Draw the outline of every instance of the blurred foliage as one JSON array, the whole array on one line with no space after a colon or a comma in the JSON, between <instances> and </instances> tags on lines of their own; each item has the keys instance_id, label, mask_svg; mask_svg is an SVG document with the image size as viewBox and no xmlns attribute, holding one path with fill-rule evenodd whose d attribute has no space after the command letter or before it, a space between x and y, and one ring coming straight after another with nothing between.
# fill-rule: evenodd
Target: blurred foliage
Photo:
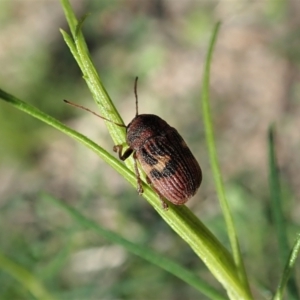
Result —
<instances>
[{"instance_id":1,"label":"blurred foliage","mask_svg":"<svg viewBox=\"0 0 300 300\"><path fill-rule=\"evenodd\" d=\"M139 76L140 112L159 114L181 132L199 160L204 172L204 181L197 196L188 204L193 210L220 239L227 243L224 225L216 199L203 140L204 136L199 110L200 86L203 61L212 24L221 19L223 24L214 59L211 81L217 140L222 169L226 180L227 194L235 219L250 281L261 290L254 290L257 299L275 289L282 270L278 256L278 249L270 205L270 196L267 177L267 127L276 120L278 132L277 147L282 183L283 208L290 245L299 229L300 166L299 51L300 10L298 1L194 1L140 1L136 0L116 1L95 1L71 1L79 16L91 11L83 28L94 61L109 92L128 124L134 114L133 77ZM149 206L117 175L94 155L37 121L1 103L0 108L0 250L40 279L51 293L59 299L199 299L197 292L169 274L127 253L79 226L56 208L40 200L40 191L47 191L75 206L100 223L128 238L161 252L216 284L205 267L185 244L179 240ZM101 121L65 106L61 100L65 98L92 106L92 102L78 69L58 30L67 27L58 1L2 1L0 3L0 87L24 99L96 140L109 150L112 145ZM0 299L34 299L4 272L0 272ZM103 251L106 262L97 260L97 250ZM119 202L120 196L127 201Z\"/></svg>"}]
</instances>

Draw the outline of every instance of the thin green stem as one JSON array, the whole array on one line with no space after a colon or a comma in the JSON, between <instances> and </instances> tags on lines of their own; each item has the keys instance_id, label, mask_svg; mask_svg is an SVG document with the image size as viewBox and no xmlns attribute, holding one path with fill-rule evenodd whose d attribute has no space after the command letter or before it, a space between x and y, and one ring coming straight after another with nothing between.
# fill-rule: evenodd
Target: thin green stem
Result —
<instances>
[{"instance_id":1,"label":"thin green stem","mask_svg":"<svg viewBox=\"0 0 300 300\"><path fill-rule=\"evenodd\" d=\"M282 197L280 185L279 170L278 170L276 154L275 145L275 133L274 126L270 126L268 134L269 154L269 181L271 197L271 208L276 231L279 250L279 258L281 262L282 268L285 264L289 253L289 246L286 227L286 223L282 207ZM289 299L299 299L299 294L296 282L293 276L288 283L288 287Z\"/></svg>"},{"instance_id":2,"label":"thin green stem","mask_svg":"<svg viewBox=\"0 0 300 300\"><path fill-rule=\"evenodd\" d=\"M299 232L293 247L287 260L285 268L281 278L276 292L273 298L273 300L279 300L283 299L284 290L290 277L292 271L299 253L300 249L300 235Z\"/></svg>"},{"instance_id":3,"label":"thin green stem","mask_svg":"<svg viewBox=\"0 0 300 300\"><path fill-rule=\"evenodd\" d=\"M211 272L230 294L236 295L237 299L249 299L248 295L245 291L236 273L236 269L230 255L227 250L192 212L185 206L175 206L170 203L168 212L162 209L160 200L152 189L147 185L143 185L144 191L143 195L173 230L187 242L194 251L205 263ZM130 171L127 167L99 146L84 136L74 131L63 124L32 106L1 90L0 91L0 97L17 108L61 131L82 143L98 154L103 159L120 173L127 180L134 186L136 186L136 178L134 173Z\"/></svg>"},{"instance_id":4,"label":"thin green stem","mask_svg":"<svg viewBox=\"0 0 300 300\"><path fill-rule=\"evenodd\" d=\"M212 60L213 50L215 44L218 31L220 27L220 23L218 23L213 34L208 52L204 71L202 91L202 106L205 132L212 170L213 172L216 188L221 207L223 212L234 259L239 277L243 283L245 289L250 298L251 294L247 277L241 254L237 236L233 220L225 193L223 181L220 169L215 142L212 118L211 116L210 101L210 95L209 91L210 87L210 68Z\"/></svg>"},{"instance_id":5,"label":"thin green stem","mask_svg":"<svg viewBox=\"0 0 300 300\"><path fill-rule=\"evenodd\" d=\"M23 267L10 259L0 252L0 269L4 270L21 283L23 287L29 291L36 299L45 300L53 300L55 299L45 288L36 276L35 276Z\"/></svg>"},{"instance_id":6,"label":"thin green stem","mask_svg":"<svg viewBox=\"0 0 300 300\"><path fill-rule=\"evenodd\" d=\"M234 262L229 252L188 208L184 206L175 206L170 203L168 211L163 210L159 198L149 185L143 184L144 191L143 195L166 222L183 240L185 240L194 251L203 261L211 272L226 290L228 295L233 299L252 299L245 285L243 278L237 270ZM101 115L120 124L121 119L109 97L93 65L83 36L80 29L83 21L78 22L68 1L66 0L61 0L71 31L72 37L62 31L63 36L73 55L82 71L84 80L85 80L96 102L99 106ZM91 141L86 137L76 132L34 107L0 90L0 96L6 101L17 108L61 131L85 145L95 152L122 175L129 182L136 187L136 175L130 170L121 162L95 143ZM109 122L106 123L115 143L123 143L125 140L125 133L124 129ZM210 53L212 52L213 45L215 41L218 29L218 25L214 33L214 37L211 42ZM211 57L206 64L209 66Z\"/></svg>"},{"instance_id":7,"label":"thin green stem","mask_svg":"<svg viewBox=\"0 0 300 300\"><path fill-rule=\"evenodd\" d=\"M84 80L85 80L102 115L106 118L116 123L123 123L122 119L119 114L109 96L91 60L89 52L83 35L81 31L81 28L86 18L85 15L79 22L77 19L68 0L61 0L61 3L72 34L72 39L67 33L62 30L61 31L66 42L71 52L78 64L82 72ZM116 126L110 122L105 121L109 132L115 144L121 144L125 142L125 133L124 128ZM125 164L133 171L133 165L132 160L126 160Z\"/></svg>"},{"instance_id":8,"label":"thin green stem","mask_svg":"<svg viewBox=\"0 0 300 300\"><path fill-rule=\"evenodd\" d=\"M88 229L90 229L111 241L112 242L120 245L132 253L160 267L181 279L201 292L208 297L212 299L219 300L225 300L226 298L222 295L214 288L209 285L200 279L197 275L182 267L175 262L141 245L136 244L105 228L81 214L80 211L73 208L62 201L60 201L53 197L48 195L43 195L42 198L53 203L54 205L58 206L68 213L79 224L83 226Z\"/></svg>"}]
</instances>

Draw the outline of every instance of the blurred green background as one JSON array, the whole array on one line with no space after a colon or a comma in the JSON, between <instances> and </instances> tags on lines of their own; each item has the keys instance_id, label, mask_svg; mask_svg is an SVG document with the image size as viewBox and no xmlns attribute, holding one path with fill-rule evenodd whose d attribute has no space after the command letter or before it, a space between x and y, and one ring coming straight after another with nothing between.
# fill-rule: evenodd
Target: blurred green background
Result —
<instances>
[{"instance_id":1,"label":"blurred green background","mask_svg":"<svg viewBox=\"0 0 300 300\"><path fill-rule=\"evenodd\" d=\"M222 21L211 72L211 96L219 157L229 199L240 238L241 246L254 294L259 295L275 290L281 271L277 253L278 248L271 215L268 181L267 130L270 123L275 122L277 135L276 143L281 174L285 217L291 244L300 226L300 100L299 70L300 54L300 4L298 0L274 1L219 1L121 0L81 1L71 1L78 17L91 13L84 24L83 30L94 62L107 90L127 125L135 113L133 87L134 77L139 75L139 112L158 114L180 132L201 164L204 175L202 186L196 196L187 204L224 244L228 242L210 171L201 116L200 97L203 64L213 26L218 20ZM218 287L206 268L183 241L178 238L127 182L93 153L55 130L18 111L4 102L0 102L0 251L39 277L48 290L59 299L207 299L202 295L173 276L80 227L64 213L41 199L41 193L46 192L78 208L82 213L134 242L145 245L177 261ZM111 152L113 144L102 120L64 104L61 99L68 99L97 110L76 64L62 38L58 28L68 30L59 1L50 0L38 1L0 0L0 88L35 106L88 136ZM0 270L0 299L34 299L16 280Z\"/></svg>"}]
</instances>

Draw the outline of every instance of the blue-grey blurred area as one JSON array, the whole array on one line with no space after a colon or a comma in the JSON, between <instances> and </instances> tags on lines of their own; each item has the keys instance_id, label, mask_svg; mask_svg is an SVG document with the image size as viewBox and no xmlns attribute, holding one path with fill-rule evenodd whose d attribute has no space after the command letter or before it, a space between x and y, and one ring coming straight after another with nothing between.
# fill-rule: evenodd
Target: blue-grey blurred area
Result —
<instances>
[{"instance_id":1,"label":"blue-grey blurred area","mask_svg":"<svg viewBox=\"0 0 300 300\"><path fill-rule=\"evenodd\" d=\"M276 255L278 248L270 206L267 129L274 122L284 210L290 243L299 229L300 217L300 87L299 83L300 41L300 4L299 0L281 1L258 1L102 0L85 1L77 0L71 3L79 19L90 12L82 27L92 59L109 94L127 125L136 114L133 89L134 79L138 75L139 112L159 115L180 132L200 163L204 179L196 196L187 204L224 244L228 245L225 228L214 186L205 140L200 100L203 68L209 41L214 26L220 19L222 23L213 58L211 73L211 101L218 153L229 202L232 209L240 240L243 255L255 295L262 295L262 290L275 290L282 269ZM207 299L182 281L87 230L53 205L42 199L41 194L48 193L78 208L83 214L134 242L144 245L161 253L193 271L216 287L221 289L204 265L184 242L169 229L152 208L125 180L91 151L52 128L0 101L0 251L37 276L58 299ZM102 120L84 111L65 105L62 100L67 99L98 111L77 66L58 29L68 30L60 2L52 0L0 0L0 88L35 106L89 137L112 153L113 143ZM34 299L7 272L0 272L0 299Z\"/></svg>"}]
</instances>

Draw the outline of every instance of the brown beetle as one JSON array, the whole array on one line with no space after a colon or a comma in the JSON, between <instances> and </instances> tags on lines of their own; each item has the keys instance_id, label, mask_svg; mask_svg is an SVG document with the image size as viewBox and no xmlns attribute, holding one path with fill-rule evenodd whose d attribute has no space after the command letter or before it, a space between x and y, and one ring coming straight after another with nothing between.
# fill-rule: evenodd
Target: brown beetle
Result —
<instances>
[{"instance_id":1,"label":"brown beetle","mask_svg":"<svg viewBox=\"0 0 300 300\"><path fill-rule=\"evenodd\" d=\"M124 161L133 153L135 171L137 178L137 189L139 194L143 194L142 181L138 172L137 160L146 174L147 183L151 184L153 188L159 196L162 202L164 208L168 208L166 202L164 202L164 198L176 205L181 205L187 202L193 196L194 196L202 181L202 174L200 166L183 139L176 129L167 124L164 120L155 115L149 114L138 114L137 82L138 78L136 76L134 88L136 103L136 116L127 126L115 123L116 125L126 127L126 141L129 147L122 155L123 145L115 145L113 150L118 153L120 159ZM90 110L65 100L68 103L82 108L91 112ZM104 119L110 121L93 112L92 113Z\"/></svg>"}]
</instances>

